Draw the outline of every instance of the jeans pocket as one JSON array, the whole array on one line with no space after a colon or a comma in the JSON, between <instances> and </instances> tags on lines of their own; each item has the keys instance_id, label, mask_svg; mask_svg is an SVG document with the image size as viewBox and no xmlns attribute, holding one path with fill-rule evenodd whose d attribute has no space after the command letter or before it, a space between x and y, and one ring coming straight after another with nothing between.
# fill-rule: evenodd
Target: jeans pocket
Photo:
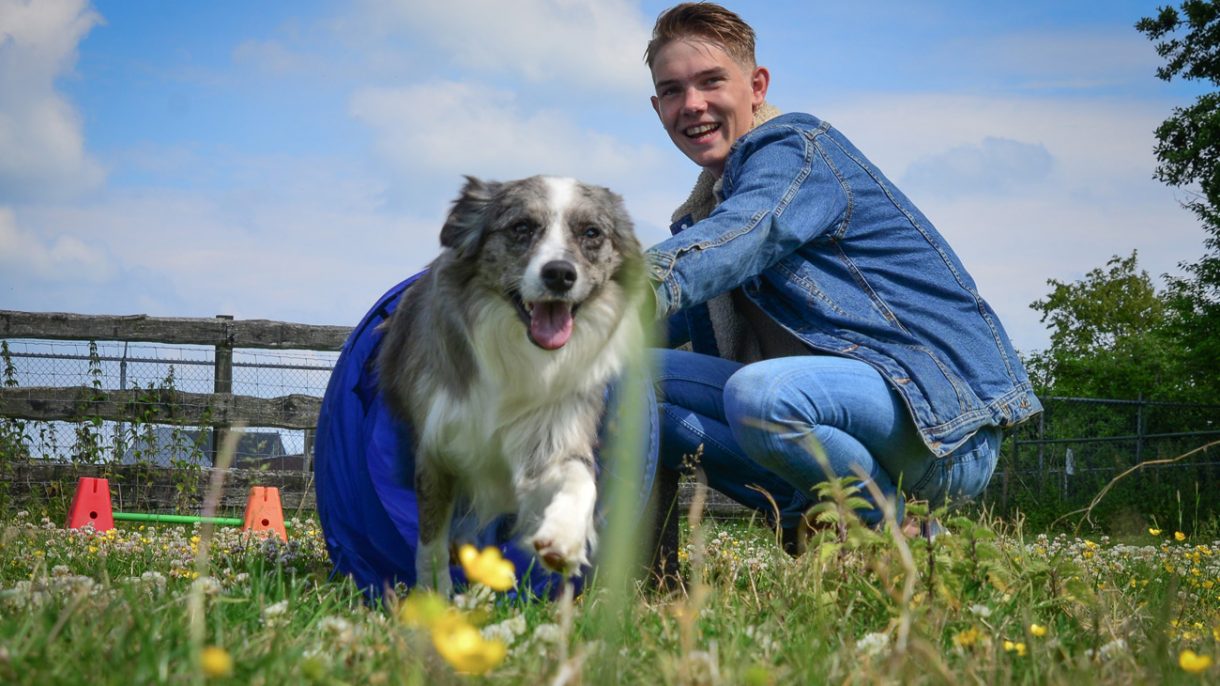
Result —
<instances>
[{"instance_id":1,"label":"jeans pocket","mask_svg":"<svg viewBox=\"0 0 1220 686\"><path fill-rule=\"evenodd\" d=\"M982 493L989 482L997 464L1002 433L998 428L990 427L983 429L957 451L935 461L924 476L910 492L918 498L927 500L932 507L939 507L945 504L973 499Z\"/></svg>"}]
</instances>

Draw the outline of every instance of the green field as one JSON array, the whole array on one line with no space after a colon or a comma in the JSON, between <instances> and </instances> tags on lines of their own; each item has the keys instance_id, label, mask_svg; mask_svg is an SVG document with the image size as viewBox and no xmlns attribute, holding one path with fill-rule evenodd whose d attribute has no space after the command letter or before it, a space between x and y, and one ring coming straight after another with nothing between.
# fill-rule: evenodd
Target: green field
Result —
<instances>
[{"instance_id":1,"label":"green field","mask_svg":"<svg viewBox=\"0 0 1220 686\"><path fill-rule=\"evenodd\" d=\"M293 521L288 544L251 538L234 528L210 532L183 526L126 525L107 533L69 530L37 513L10 513L0 524L0 682L20 684L146 683L325 684L562 683L731 684L912 683L1220 683L1220 542L1156 530L1127 541L1036 535L979 516L949 520L952 536L910 541L854 527L822 533L809 554L794 560L780 552L768 530L748 522L711 522L685 529L681 556L686 590L666 595L637 586L617 596L597 580L575 603L522 601L477 586L446 604L416 595L371 608L346 580L328 580L329 564L316 522Z\"/></svg>"}]
</instances>

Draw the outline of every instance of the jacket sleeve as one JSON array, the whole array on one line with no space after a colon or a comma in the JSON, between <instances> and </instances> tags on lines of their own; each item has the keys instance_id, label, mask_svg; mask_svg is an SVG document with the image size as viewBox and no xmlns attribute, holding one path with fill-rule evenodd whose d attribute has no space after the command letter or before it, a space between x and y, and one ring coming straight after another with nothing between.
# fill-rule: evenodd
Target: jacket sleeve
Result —
<instances>
[{"instance_id":1,"label":"jacket sleeve","mask_svg":"<svg viewBox=\"0 0 1220 686\"><path fill-rule=\"evenodd\" d=\"M822 153L815 136L795 126L777 125L757 130L739 140L739 148L732 153L725 172L724 199L708 217L646 251L645 257L656 296L657 318L661 318L735 288L770 267L805 244L846 221L850 197L839 175Z\"/></svg>"}]
</instances>

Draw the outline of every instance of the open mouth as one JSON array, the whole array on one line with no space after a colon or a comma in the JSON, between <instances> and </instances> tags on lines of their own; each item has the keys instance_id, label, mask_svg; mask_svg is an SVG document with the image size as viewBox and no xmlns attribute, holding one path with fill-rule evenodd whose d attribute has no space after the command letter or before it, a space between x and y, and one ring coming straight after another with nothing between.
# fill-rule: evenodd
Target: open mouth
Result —
<instances>
[{"instance_id":1,"label":"open mouth","mask_svg":"<svg viewBox=\"0 0 1220 686\"><path fill-rule=\"evenodd\" d=\"M529 338L538 347L548 350L555 350L564 346L573 334L574 315L579 306L566 301L550 300L531 302L524 301L518 292L514 291L510 293L510 299L516 308L519 316L526 325Z\"/></svg>"},{"instance_id":2,"label":"open mouth","mask_svg":"<svg viewBox=\"0 0 1220 686\"><path fill-rule=\"evenodd\" d=\"M700 139L721 129L721 123L705 123L688 127L683 130L684 135L693 139Z\"/></svg>"}]
</instances>

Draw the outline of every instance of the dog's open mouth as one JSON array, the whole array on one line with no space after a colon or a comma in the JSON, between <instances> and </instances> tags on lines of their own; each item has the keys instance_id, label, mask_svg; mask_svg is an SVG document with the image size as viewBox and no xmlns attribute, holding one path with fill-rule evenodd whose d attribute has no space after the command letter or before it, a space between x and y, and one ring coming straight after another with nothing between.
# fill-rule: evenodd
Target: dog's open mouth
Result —
<instances>
[{"instance_id":1,"label":"dog's open mouth","mask_svg":"<svg viewBox=\"0 0 1220 686\"><path fill-rule=\"evenodd\" d=\"M525 302L515 290L510 297L527 329L530 340L536 345L547 350L555 350L565 346L573 332L574 314L579 307L565 301L538 301L530 303Z\"/></svg>"}]
</instances>

